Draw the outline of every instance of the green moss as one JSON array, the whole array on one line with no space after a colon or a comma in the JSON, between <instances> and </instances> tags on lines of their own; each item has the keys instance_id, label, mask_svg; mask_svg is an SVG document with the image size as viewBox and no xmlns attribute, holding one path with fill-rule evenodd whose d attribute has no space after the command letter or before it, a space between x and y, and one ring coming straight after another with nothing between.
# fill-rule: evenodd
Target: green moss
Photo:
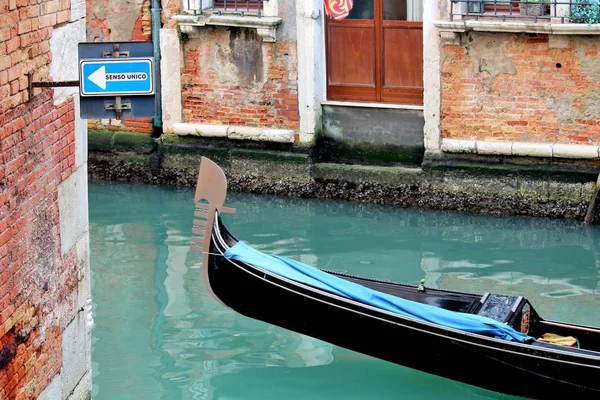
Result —
<instances>
[{"instance_id":1,"label":"green moss","mask_svg":"<svg viewBox=\"0 0 600 400\"><path fill-rule=\"evenodd\" d=\"M306 165L312 163L308 153L299 153L281 152L262 150L235 149L231 151L232 157L254 160L262 160L268 162L282 162Z\"/></svg>"},{"instance_id":2,"label":"green moss","mask_svg":"<svg viewBox=\"0 0 600 400\"><path fill-rule=\"evenodd\" d=\"M337 162L362 164L366 165L371 164L377 165L412 164L416 165L420 164L423 158L424 148L416 146L406 146L398 145L369 143L346 139L334 140L330 138L320 137L317 142L317 150L320 162Z\"/></svg>"},{"instance_id":3,"label":"green moss","mask_svg":"<svg viewBox=\"0 0 600 400\"><path fill-rule=\"evenodd\" d=\"M420 185L426 183L426 179L421 169L417 168L390 167L378 166L349 165L341 164L319 163L314 165L313 172L313 176L315 180L330 181L340 181L354 183L374 183L392 186L403 185Z\"/></svg>"},{"instance_id":4,"label":"green moss","mask_svg":"<svg viewBox=\"0 0 600 400\"><path fill-rule=\"evenodd\" d=\"M141 154L149 154L157 147L151 135L143 133L129 132L116 132L113 137L113 150L120 152L128 152L132 151Z\"/></svg>"},{"instance_id":5,"label":"green moss","mask_svg":"<svg viewBox=\"0 0 600 400\"><path fill-rule=\"evenodd\" d=\"M295 147L293 144L267 142L245 141L232 140L225 138L202 137L198 136L188 135L163 134L159 139L160 143L166 146L189 148L213 148L236 149L248 149L272 151L294 151Z\"/></svg>"},{"instance_id":6,"label":"green moss","mask_svg":"<svg viewBox=\"0 0 600 400\"><path fill-rule=\"evenodd\" d=\"M546 179L561 180L567 182L586 182L591 179L595 180L600 169L599 161L577 160L554 160L532 157L487 156L472 154L455 154L436 152L426 152L422 165L425 170L458 170L467 171L472 175L515 175L537 179Z\"/></svg>"},{"instance_id":7,"label":"green moss","mask_svg":"<svg viewBox=\"0 0 600 400\"><path fill-rule=\"evenodd\" d=\"M110 152L112 149L112 138L115 132L100 130L88 130L88 152Z\"/></svg>"}]
</instances>

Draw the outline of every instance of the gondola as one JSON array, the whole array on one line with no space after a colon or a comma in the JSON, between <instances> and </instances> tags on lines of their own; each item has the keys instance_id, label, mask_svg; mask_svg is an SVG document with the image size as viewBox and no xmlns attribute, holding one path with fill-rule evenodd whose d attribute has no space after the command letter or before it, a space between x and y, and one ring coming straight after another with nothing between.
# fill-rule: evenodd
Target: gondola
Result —
<instances>
[{"instance_id":1,"label":"gondola","mask_svg":"<svg viewBox=\"0 0 600 400\"><path fill-rule=\"evenodd\" d=\"M600 398L600 329L542 319L525 297L489 293L475 293L429 288L422 282L416 286L364 278L318 269L287 258L261 253L236 238L223 223L220 214L236 212L224 206L228 183L223 172L211 159L202 157L195 196L195 215L191 249L203 253L202 273L207 290L222 304L243 315L374 357L421 371L501 393L532 398Z\"/></svg>"}]
</instances>

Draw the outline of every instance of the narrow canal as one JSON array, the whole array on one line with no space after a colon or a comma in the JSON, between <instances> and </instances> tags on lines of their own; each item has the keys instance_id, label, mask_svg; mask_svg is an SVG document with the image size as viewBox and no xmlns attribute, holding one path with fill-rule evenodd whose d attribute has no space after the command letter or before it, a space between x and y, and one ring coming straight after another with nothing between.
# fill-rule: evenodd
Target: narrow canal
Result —
<instances>
[{"instance_id":1,"label":"narrow canal","mask_svg":"<svg viewBox=\"0 0 600 400\"><path fill-rule=\"evenodd\" d=\"M200 273L200 254L188 252L194 198L192 190L118 183L91 182L89 190L92 284L95 323L92 352L94 400L149 399L219 399L226 400L315 399L505 399L509 397L400 367L238 315L214 301L205 291ZM415 284L424 277L428 286L479 292L496 292L527 296L545 318L600 326L600 228L586 228L576 222L521 218L500 218L453 213L397 209L345 203L232 194L226 205L237 208L237 215L223 217L236 237L266 252L291 257L322 268ZM418 342L408 346L418 352Z\"/></svg>"}]
</instances>

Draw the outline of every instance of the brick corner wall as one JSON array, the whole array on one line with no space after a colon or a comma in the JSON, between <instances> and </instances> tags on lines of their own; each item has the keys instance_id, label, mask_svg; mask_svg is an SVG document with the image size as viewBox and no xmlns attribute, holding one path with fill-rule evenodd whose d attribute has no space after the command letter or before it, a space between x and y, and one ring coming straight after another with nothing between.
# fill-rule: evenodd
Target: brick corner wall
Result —
<instances>
[{"instance_id":1,"label":"brick corner wall","mask_svg":"<svg viewBox=\"0 0 600 400\"><path fill-rule=\"evenodd\" d=\"M56 28L68 26L72 17L71 2L67 0L54 0L38 3L21 0L0 0L0 399L31 399L37 397L65 366L63 362L63 332L78 313L78 288L82 283L81 273L89 267L86 260L78 257L76 246L68 249L61 248L60 203L59 187L76 172L75 101L72 96L57 100L52 89L36 89L31 99L28 91L26 74L32 72L35 80L50 80L51 38Z\"/></svg>"},{"instance_id":2,"label":"brick corner wall","mask_svg":"<svg viewBox=\"0 0 600 400\"><path fill-rule=\"evenodd\" d=\"M481 140L514 141L600 145L600 126L598 122L598 102L600 98L600 67L599 46L595 37L574 37L547 35L472 32L462 35L460 45L444 45L441 79L442 86L441 119L442 138Z\"/></svg>"}]
</instances>

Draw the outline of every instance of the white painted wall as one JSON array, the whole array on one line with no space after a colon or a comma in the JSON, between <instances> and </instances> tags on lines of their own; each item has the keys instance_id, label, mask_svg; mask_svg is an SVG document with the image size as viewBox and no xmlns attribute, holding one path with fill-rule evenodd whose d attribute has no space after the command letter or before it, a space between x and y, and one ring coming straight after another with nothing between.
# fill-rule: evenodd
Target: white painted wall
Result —
<instances>
[{"instance_id":1,"label":"white painted wall","mask_svg":"<svg viewBox=\"0 0 600 400\"><path fill-rule=\"evenodd\" d=\"M325 54L323 0L296 0L296 15L298 59L298 88L300 124L299 130L300 142L306 144L314 143L315 135L321 126L321 103L325 98L326 61Z\"/></svg>"},{"instance_id":2,"label":"white painted wall","mask_svg":"<svg viewBox=\"0 0 600 400\"><path fill-rule=\"evenodd\" d=\"M61 242L61 251L63 255L74 249L79 266L77 292L58 309L54 311L63 324L62 343L63 364L60 372L37 398L44 400L73 400L88 399L91 394L91 331L93 327L93 318L91 312L91 301L87 173L87 123L80 118L80 107L77 88L55 88L54 93L54 103L59 104L73 98L75 114L75 172L60 184L58 190L59 218ZM86 41L85 0L71 0L71 17L69 22L54 29L50 43L53 56L50 66L50 74L54 81L71 80L78 80L78 43ZM69 321L62 319L74 314L75 318Z\"/></svg>"},{"instance_id":3,"label":"white painted wall","mask_svg":"<svg viewBox=\"0 0 600 400\"><path fill-rule=\"evenodd\" d=\"M181 75L182 55L181 46L176 29L160 29L160 36L161 58L161 100L163 124L163 131L172 133L174 124L181 123L182 119Z\"/></svg>"},{"instance_id":4,"label":"white painted wall","mask_svg":"<svg viewBox=\"0 0 600 400\"><path fill-rule=\"evenodd\" d=\"M440 138L441 88L441 42L438 29L433 25L433 21L440 19L448 7L447 1L443 0L424 0L423 30L424 82L424 144L426 151L439 151L441 144Z\"/></svg>"},{"instance_id":5,"label":"white painted wall","mask_svg":"<svg viewBox=\"0 0 600 400\"><path fill-rule=\"evenodd\" d=\"M78 63L78 43L86 41L86 33L85 19L79 19L75 21L58 27L53 30L50 42L52 55L52 61L50 65L50 74L54 81L79 80ZM54 102L57 104L78 93L78 88L74 87L68 87L64 88L54 88Z\"/></svg>"}]
</instances>

